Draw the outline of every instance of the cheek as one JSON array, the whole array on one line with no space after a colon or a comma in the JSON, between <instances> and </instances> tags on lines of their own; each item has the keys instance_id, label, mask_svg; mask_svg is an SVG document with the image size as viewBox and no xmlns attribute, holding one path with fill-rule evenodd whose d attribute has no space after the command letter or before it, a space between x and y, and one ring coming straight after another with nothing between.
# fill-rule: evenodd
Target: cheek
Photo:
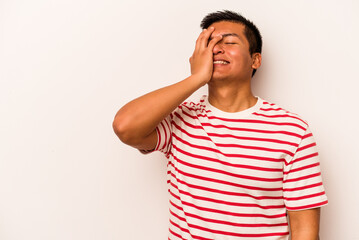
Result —
<instances>
[{"instance_id":1,"label":"cheek","mask_svg":"<svg viewBox=\"0 0 359 240\"><path fill-rule=\"evenodd\" d=\"M230 55L231 59L235 61L235 63L242 65L250 65L252 64L252 60L250 54L245 50L240 50L236 49L238 50L229 50L226 52Z\"/></svg>"}]
</instances>

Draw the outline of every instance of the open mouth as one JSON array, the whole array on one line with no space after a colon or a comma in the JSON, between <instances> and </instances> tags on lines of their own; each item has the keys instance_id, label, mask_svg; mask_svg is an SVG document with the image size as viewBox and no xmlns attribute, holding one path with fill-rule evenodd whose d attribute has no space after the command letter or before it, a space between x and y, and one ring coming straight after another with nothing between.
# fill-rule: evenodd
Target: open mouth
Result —
<instances>
[{"instance_id":1,"label":"open mouth","mask_svg":"<svg viewBox=\"0 0 359 240\"><path fill-rule=\"evenodd\" d=\"M214 64L223 64L226 65L224 64L229 64L229 62L224 60L217 60L212 63Z\"/></svg>"}]
</instances>

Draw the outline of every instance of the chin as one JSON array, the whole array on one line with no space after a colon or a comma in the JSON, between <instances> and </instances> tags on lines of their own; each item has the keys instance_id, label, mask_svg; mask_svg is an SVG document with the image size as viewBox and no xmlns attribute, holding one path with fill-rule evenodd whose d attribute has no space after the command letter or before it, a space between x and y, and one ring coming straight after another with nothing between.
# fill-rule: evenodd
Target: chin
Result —
<instances>
[{"instance_id":1,"label":"chin","mask_svg":"<svg viewBox=\"0 0 359 240\"><path fill-rule=\"evenodd\" d=\"M228 74L223 73L219 72L215 72L217 71L213 72L212 77L212 79L222 79L228 77Z\"/></svg>"},{"instance_id":2,"label":"chin","mask_svg":"<svg viewBox=\"0 0 359 240\"><path fill-rule=\"evenodd\" d=\"M211 81L222 81L229 78L229 76L224 74L213 74L212 77Z\"/></svg>"}]
</instances>

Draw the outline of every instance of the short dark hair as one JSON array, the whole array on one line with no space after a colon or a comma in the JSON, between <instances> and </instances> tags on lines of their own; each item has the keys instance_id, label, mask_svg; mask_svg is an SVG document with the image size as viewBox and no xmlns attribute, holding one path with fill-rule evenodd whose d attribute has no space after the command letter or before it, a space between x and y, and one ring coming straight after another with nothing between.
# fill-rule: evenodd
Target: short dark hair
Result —
<instances>
[{"instance_id":1,"label":"short dark hair","mask_svg":"<svg viewBox=\"0 0 359 240\"><path fill-rule=\"evenodd\" d=\"M243 24L245 28L244 33L249 43L249 51L251 55L254 53L262 53L262 38L260 32L256 26L249 20L244 17L240 14L232 11L226 10L222 10L224 11L219 11L211 13L205 16L201 22L200 26L202 29L206 29L215 22L226 21ZM252 75L253 76L257 70L254 68Z\"/></svg>"}]
</instances>

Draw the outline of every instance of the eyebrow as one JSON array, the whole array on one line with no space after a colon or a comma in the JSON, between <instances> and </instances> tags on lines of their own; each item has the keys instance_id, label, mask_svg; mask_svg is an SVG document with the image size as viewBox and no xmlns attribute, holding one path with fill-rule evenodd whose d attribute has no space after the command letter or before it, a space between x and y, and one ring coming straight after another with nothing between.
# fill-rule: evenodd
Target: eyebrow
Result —
<instances>
[{"instance_id":1,"label":"eyebrow","mask_svg":"<svg viewBox=\"0 0 359 240\"><path fill-rule=\"evenodd\" d=\"M231 36L237 37L237 38L241 39L239 35L235 33L226 33L221 35L222 37L223 38ZM209 41L213 39L211 36L209 39Z\"/></svg>"}]
</instances>

